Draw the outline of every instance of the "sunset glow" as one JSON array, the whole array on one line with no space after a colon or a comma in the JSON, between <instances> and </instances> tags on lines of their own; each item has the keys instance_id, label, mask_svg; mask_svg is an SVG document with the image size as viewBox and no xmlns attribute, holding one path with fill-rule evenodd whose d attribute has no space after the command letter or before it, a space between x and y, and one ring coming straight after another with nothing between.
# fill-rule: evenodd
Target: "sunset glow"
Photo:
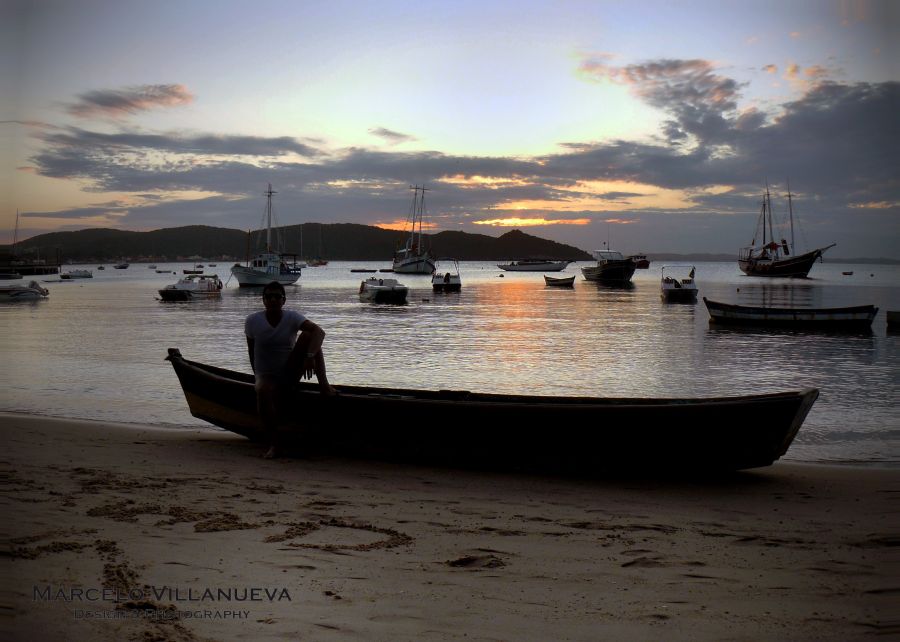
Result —
<instances>
[{"instance_id":1,"label":"sunset glow","mask_svg":"<svg viewBox=\"0 0 900 642\"><path fill-rule=\"evenodd\" d=\"M564 225L588 225L592 223L592 220L588 218L570 219L560 219L550 220L542 218L503 218L484 220L476 220L471 222L476 225L480 225L500 227L524 227L541 226Z\"/></svg>"}]
</instances>

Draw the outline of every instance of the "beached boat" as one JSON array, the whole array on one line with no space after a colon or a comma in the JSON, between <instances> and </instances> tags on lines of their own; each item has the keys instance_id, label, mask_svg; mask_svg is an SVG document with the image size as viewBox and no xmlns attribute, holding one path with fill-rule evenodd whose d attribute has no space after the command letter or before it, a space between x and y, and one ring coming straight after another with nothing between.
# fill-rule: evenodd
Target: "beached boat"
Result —
<instances>
[{"instance_id":1,"label":"beached boat","mask_svg":"<svg viewBox=\"0 0 900 642\"><path fill-rule=\"evenodd\" d=\"M794 233L794 219L792 205L792 196L788 187L789 216L791 241L789 245L786 238L776 239L770 195L767 185L763 199L755 233L751 245L740 249L738 262L740 270L750 276L806 278L816 259L821 259L824 252L837 244L836 243L798 255L795 254ZM761 244L757 245L757 238L761 238Z\"/></svg>"},{"instance_id":2,"label":"beached boat","mask_svg":"<svg viewBox=\"0 0 900 642\"><path fill-rule=\"evenodd\" d=\"M300 278L302 268L297 265L297 256L293 254L287 254L279 250L272 242L272 196L274 192L270 183L266 193L266 242L264 251L247 261L246 265L235 264L231 269L240 286L263 286L275 280L283 285L294 284Z\"/></svg>"},{"instance_id":3,"label":"beached boat","mask_svg":"<svg viewBox=\"0 0 900 642\"><path fill-rule=\"evenodd\" d=\"M446 259L439 259L436 265L435 271L432 277L432 285L433 291L446 292L457 292L461 290L461 277L459 271L458 261L455 259ZM450 270L448 264L453 263L454 269Z\"/></svg>"},{"instance_id":4,"label":"beached boat","mask_svg":"<svg viewBox=\"0 0 900 642\"><path fill-rule=\"evenodd\" d=\"M711 323L739 325L752 325L836 329L864 329L870 327L878 311L877 307L870 305L836 308L788 308L741 306L713 301L704 297L703 300L709 312Z\"/></svg>"},{"instance_id":5,"label":"beached boat","mask_svg":"<svg viewBox=\"0 0 900 642\"><path fill-rule=\"evenodd\" d=\"M505 271L526 271L549 272L555 272L564 270L571 261L567 260L526 259L521 259L502 264L498 264L497 267Z\"/></svg>"},{"instance_id":6,"label":"beached boat","mask_svg":"<svg viewBox=\"0 0 900 642\"><path fill-rule=\"evenodd\" d=\"M545 285L549 286L562 287L574 287L575 275L568 277L563 277L559 278L551 277L544 275Z\"/></svg>"},{"instance_id":7,"label":"beached boat","mask_svg":"<svg viewBox=\"0 0 900 642\"><path fill-rule=\"evenodd\" d=\"M434 261L424 243L422 229L426 210L425 205L425 192L429 190L424 187L416 186L409 188L414 190L414 196L407 220L409 227L409 233L403 246L395 252L392 265L393 271L398 273L413 274L433 274L435 267Z\"/></svg>"},{"instance_id":8,"label":"beached boat","mask_svg":"<svg viewBox=\"0 0 900 642\"><path fill-rule=\"evenodd\" d=\"M0 286L0 302L5 302L35 300L45 298L49 295L49 290L39 285L37 281L32 280L26 285L14 285Z\"/></svg>"},{"instance_id":9,"label":"beached boat","mask_svg":"<svg viewBox=\"0 0 900 642\"><path fill-rule=\"evenodd\" d=\"M626 258L619 252L608 250L596 250L591 253L597 261L596 265L582 268L583 275L586 280L616 284L622 284L630 282L635 270L635 264L630 258Z\"/></svg>"},{"instance_id":10,"label":"beached boat","mask_svg":"<svg viewBox=\"0 0 900 642\"><path fill-rule=\"evenodd\" d=\"M645 254L634 254L636 255L631 255L627 258L631 259L635 264L636 269L649 269L650 263Z\"/></svg>"},{"instance_id":11,"label":"beached boat","mask_svg":"<svg viewBox=\"0 0 900 642\"><path fill-rule=\"evenodd\" d=\"M695 266L689 266L690 270L687 275L680 278L671 276L672 272L680 269L682 276L687 269L687 266L663 266L661 272L661 297L664 302L695 302L697 298L698 290L696 283L694 279L695 273ZM670 274L665 274L668 268Z\"/></svg>"},{"instance_id":12,"label":"beached boat","mask_svg":"<svg viewBox=\"0 0 900 642\"><path fill-rule=\"evenodd\" d=\"M359 290L359 298L361 302L380 303L392 303L401 304L406 302L408 291L408 287L398 282L396 279L372 277L361 282Z\"/></svg>"},{"instance_id":13,"label":"beached boat","mask_svg":"<svg viewBox=\"0 0 900 642\"><path fill-rule=\"evenodd\" d=\"M547 469L568 472L616 469L653 471L670 467L685 471L744 469L769 465L786 452L818 395L817 389L738 397L661 399L566 397L488 394L451 390L434 391L339 385L337 396L320 396L317 384L298 383L282 421L306 452L318 451L332 454L495 468ZM193 416L254 440L265 440L257 413L253 376L184 359L178 349L171 348L168 357L177 375ZM427 423L399 420L405 417L428 417Z\"/></svg>"},{"instance_id":14,"label":"beached boat","mask_svg":"<svg viewBox=\"0 0 900 642\"><path fill-rule=\"evenodd\" d=\"M64 280L76 279L89 278L93 277L92 271L84 269L75 269L68 272L62 273L60 274L60 278Z\"/></svg>"},{"instance_id":15,"label":"beached boat","mask_svg":"<svg viewBox=\"0 0 900 642\"><path fill-rule=\"evenodd\" d=\"M162 301L183 301L214 298L220 297L223 285L217 274L207 275L201 274L199 275L189 275L179 280L175 284L171 284L158 291Z\"/></svg>"}]
</instances>

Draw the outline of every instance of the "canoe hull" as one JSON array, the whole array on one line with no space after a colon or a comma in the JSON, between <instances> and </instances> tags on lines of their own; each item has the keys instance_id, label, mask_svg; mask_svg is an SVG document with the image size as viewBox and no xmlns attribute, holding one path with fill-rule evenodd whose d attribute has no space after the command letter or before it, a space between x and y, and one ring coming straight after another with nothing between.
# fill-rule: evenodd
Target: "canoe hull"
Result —
<instances>
[{"instance_id":1,"label":"canoe hull","mask_svg":"<svg viewBox=\"0 0 900 642\"><path fill-rule=\"evenodd\" d=\"M313 383L297 385L283 419L292 429L291 434L305 450L350 456L466 466L587 472L622 468L631 469L730 470L767 466L784 454L818 395L816 390L753 396L707 399L611 399L478 394L465 391L428 391L342 386L338 397L322 397ZM265 440L261 424L256 414L253 376L182 359L179 351L171 348L168 360L173 364L193 416L254 440ZM397 417L428 417L428 423L397 421ZM547 426L564 426L548 434Z\"/></svg>"},{"instance_id":2,"label":"canoe hull","mask_svg":"<svg viewBox=\"0 0 900 642\"><path fill-rule=\"evenodd\" d=\"M837 308L781 308L742 306L722 303L703 298L710 315L710 322L719 324L832 329L869 329L879 309L872 305Z\"/></svg>"}]
</instances>

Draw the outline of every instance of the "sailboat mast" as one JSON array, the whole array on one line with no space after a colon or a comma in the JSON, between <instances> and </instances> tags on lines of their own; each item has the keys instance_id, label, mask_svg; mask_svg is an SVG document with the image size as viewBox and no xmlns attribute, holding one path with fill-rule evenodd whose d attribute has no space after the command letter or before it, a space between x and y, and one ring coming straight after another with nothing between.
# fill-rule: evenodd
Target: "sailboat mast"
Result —
<instances>
[{"instance_id":1,"label":"sailboat mast","mask_svg":"<svg viewBox=\"0 0 900 642\"><path fill-rule=\"evenodd\" d=\"M790 218L791 240L791 244L790 248L792 254L796 254L795 246L794 229L793 215L792 208L792 197L790 189L789 180L788 178L787 184L788 188L789 214Z\"/></svg>"},{"instance_id":2,"label":"sailboat mast","mask_svg":"<svg viewBox=\"0 0 900 642\"><path fill-rule=\"evenodd\" d=\"M268 189L266 193L267 197L267 224L266 247L267 252L272 252L271 235L272 213L272 196L275 192L272 189L271 184L268 184Z\"/></svg>"},{"instance_id":3,"label":"sailboat mast","mask_svg":"<svg viewBox=\"0 0 900 642\"><path fill-rule=\"evenodd\" d=\"M14 240L13 244L12 253L14 257L16 256L17 240L18 231L19 223L19 211L17 207L16 218L16 222L14 234Z\"/></svg>"}]
</instances>

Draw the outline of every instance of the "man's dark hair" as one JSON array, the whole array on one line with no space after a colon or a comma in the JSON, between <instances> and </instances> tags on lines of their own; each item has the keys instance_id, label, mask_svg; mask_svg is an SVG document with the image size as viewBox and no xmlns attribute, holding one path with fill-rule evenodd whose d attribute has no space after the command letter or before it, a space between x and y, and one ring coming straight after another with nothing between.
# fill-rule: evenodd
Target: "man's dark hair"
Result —
<instances>
[{"instance_id":1,"label":"man's dark hair","mask_svg":"<svg viewBox=\"0 0 900 642\"><path fill-rule=\"evenodd\" d=\"M286 298L286 292L284 286L280 282L276 281L272 281L266 285L263 290L263 295L264 297L267 291L278 291L282 296Z\"/></svg>"}]
</instances>

